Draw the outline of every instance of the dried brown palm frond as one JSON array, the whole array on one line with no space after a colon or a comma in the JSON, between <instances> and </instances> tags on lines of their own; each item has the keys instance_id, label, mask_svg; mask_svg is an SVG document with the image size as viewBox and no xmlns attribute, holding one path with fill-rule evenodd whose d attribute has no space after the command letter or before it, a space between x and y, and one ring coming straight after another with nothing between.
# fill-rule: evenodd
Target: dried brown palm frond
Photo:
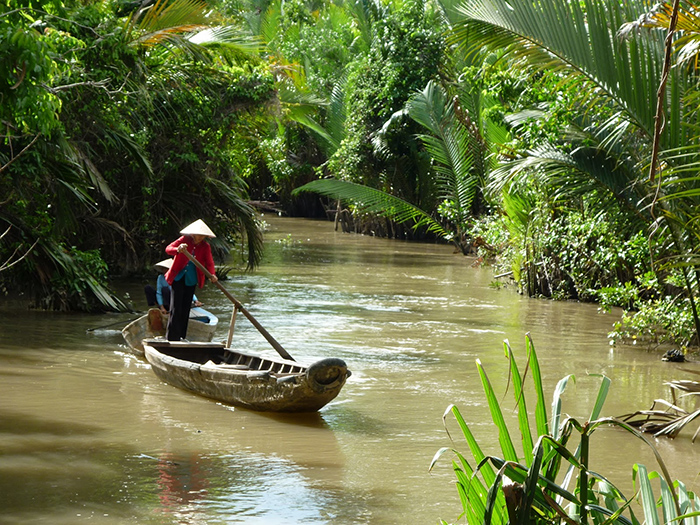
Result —
<instances>
[{"instance_id":1,"label":"dried brown palm frond","mask_svg":"<svg viewBox=\"0 0 700 525\"><path fill-rule=\"evenodd\" d=\"M700 382L691 380L676 380L665 383L672 389L681 390L689 393L689 395L700 394Z\"/></svg>"},{"instance_id":2,"label":"dried brown palm frond","mask_svg":"<svg viewBox=\"0 0 700 525\"><path fill-rule=\"evenodd\" d=\"M690 412L676 405L676 391L686 392L679 397L700 395L700 382L688 380L676 380L665 383L669 386L673 399L672 403L658 399L653 402L651 408L620 416L621 420L643 432L652 433L654 437L665 436L675 438L687 425L700 416L700 409ZM693 443L700 434L700 426L691 439ZM660 405L661 409L656 407Z\"/></svg>"}]
</instances>

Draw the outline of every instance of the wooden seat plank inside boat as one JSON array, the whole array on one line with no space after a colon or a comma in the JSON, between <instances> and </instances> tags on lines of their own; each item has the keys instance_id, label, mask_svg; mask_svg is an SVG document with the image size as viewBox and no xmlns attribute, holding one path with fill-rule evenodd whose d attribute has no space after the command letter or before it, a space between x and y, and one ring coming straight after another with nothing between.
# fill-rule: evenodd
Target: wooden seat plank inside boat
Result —
<instances>
[{"instance_id":1,"label":"wooden seat plank inside boat","mask_svg":"<svg viewBox=\"0 0 700 525\"><path fill-rule=\"evenodd\" d=\"M149 344L159 351L172 357L202 364L210 362L223 368L256 371L266 371L283 375L303 373L307 368L293 362L267 359L263 357L225 348L223 343L209 342L192 342L180 341L176 342L161 340L150 340Z\"/></svg>"},{"instance_id":2,"label":"wooden seat plank inside boat","mask_svg":"<svg viewBox=\"0 0 700 525\"><path fill-rule=\"evenodd\" d=\"M251 370L266 370L272 372L287 373L285 374L296 373L300 373L305 371L306 367L304 367L284 362L270 360L257 356L247 355L243 353L234 351L227 349L222 364L227 365L242 365Z\"/></svg>"}]
</instances>

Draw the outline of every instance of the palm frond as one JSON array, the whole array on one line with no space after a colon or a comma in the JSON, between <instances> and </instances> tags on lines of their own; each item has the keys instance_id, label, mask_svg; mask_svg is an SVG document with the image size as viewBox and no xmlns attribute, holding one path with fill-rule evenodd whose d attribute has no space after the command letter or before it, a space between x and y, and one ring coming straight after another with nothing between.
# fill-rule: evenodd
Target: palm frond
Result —
<instances>
[{"instance_id":1,"label":"palm frond","mask_svg":"<svg viewBox=\"0 0 700 525\"><path fill-rule=\"evenodd\" d=\"M290 119L308 128L321 138L325 146L324 151L327 157L331 157L339 147L346 135L345 124L346 117L344 100L345 94L344 90L346 79L344 75L333 87L330 100L325 100L310 92L304 82L298 82L292 77L287 81L278 83L278 96L285 108Z\"/></svg>"},{"instance_id":2,"label":"palm frond","mask_svg":"<svg viewBox=\"0 0 700 525\"><path fill-rule=\"evenodd\" d=\"M118 149L130 154L130 158L134 160L142 173L148 178L153 177L153 171L151 163L146 153L143 149L129 134L113 128L103 127L102 130L104 134L102 139L110 149ZM99 188L103 196L109 200L113 199L111 192L99 173L90 171L91 179L94 185Z\"/></svg>"},{"instance_id":3,"label":"palm frond","mask_svg":"<svg viewBox=\"0 0 700 525\"><path fill-rule=\"evenodd\" d=\"M127 22L127 33L131 46L177 50L198 61L206 61L212 58L210 50L217 49L227 54L236 53L247 56L256 56L262 47L262 43L258 38L249 36L239 27L232 25L222 25L204 1L196 0L157 0L154 4L144 7L132 15Z\"/></svg>"},{"instance_id":4,"label":"palm frond","mask_svg":"<svg viewBox=\"0 0 700 525\"><path fill-rule=\"evenodd\" d=\"M68 140L64 135L56 137L53 142L60 150L64 156L54 164L59 179L64 176L64 181L74 187L73 192L78 199L85 202L81 195L87 196L86 190L88 186L92 186L98 193L108 201L114 201L115 197L110 187L100 172L91 160L92 155L84 150L75 142Z\"/></svg>"},{"instance_id":5,"label":"palm frond","mask_svg":"<svg viewBox=\"0 0 700 525\"><path fill-rule=\"evenodd\" d=\"M378 158L387 159L391 157L392 153L387 138L390 134L392 130L397 128L400 126L409 118L407 109L405 107L393 113L384 123L381 128L372 135L372 144L374 153Z\"/></svg>"},{"instance_id":6,"label":"palm frond","mask_svg":"<svg viewBox=\"0 0 700 525\"><path fill-rule=\"evenodd\" d=\"M435 168L441 183L442 197L455 201L464 214L469 213L476 191L478 178L473 171L474 145L473 134L457 116L457 110L453 101L447 99L447 95L436 82L430 81L422 92L414 94L406 104L406 109L410 117L428 130L431 134L422 134L418 136L435 162Z\"/></svg>"},{"instance_id":7,"label":"palm frond","mask_svg":"<svg viewBox=\"0 0 700 525\"><path fill-rule=\"evenodd\" d=\"M628 211L632 215L650 223L644 200L644 193L639 193L640 188L631 183L634 179L634 175L619 162L619 158L609 155L602 149L581 147L568 154L549 145L543 145L527 152L525 156L505 163L493 171L488 190L492 195L497 195L507 188L526 188L529 183L530 177L551 188L553 198L563 202L573 199L578 199L595 191L603 198L598 204L599 209L605 209L609 204L616 203Z\"/></svg>"},{"instance_id":8,"label":"palm frond","mask_svg":"<svg viewBox=\"0 0 700 525\"><path fill-rule=\"evenodd\" d=\"M255 215L255 211L241 196L240 192L236 190L229 185L215 178L207 177L205 183L213 187L222 201L222 207L225 211L225 215L229 222L238 226L237 230L243 233L247 248L247 265L248 269L252 269L258 266L261 262L264 248L263 243L263 235Z\"/></svg>"},{"instance_id":9,"label":"palm frond","mask_svg":"<svg viewBox=\"0 0 700 525\"><path fill-rule=\"evenodd\" d=\"M374 21L384 19L389 8L378 0L355 0L346 4L350 12L354 18L359 35L359 42L363 49L369 49L373 41L377 36L373 30Z\"/></svg>"},{"instance_id":10,"label":"palm frond","mask_svg":"<svg viewBox=\"0 0 700 525\"><path fill-rule=\"evenodd\" d=\"M392 219L399 223L408 222L413 222L413 228L426 227L426 230L446 238L449 234L438 222L425 212L404 200L381 191L355 183L333 179L319 179L306 184L294 190L293 194L309 191L335 199L346 200L356 205L360 212L374 214Z\"/></svg>"},{"instance_id":11,"label":"palm frond","mask_svg":"<svg viewBox=\"0 0 700 525\"><path fill-rule=\"evenodd\" d=\"M68 253L62 246L40 241L35 252L30 255L30 263L40 275L45 286L52 281L59 281L64 284L52 284L41 299L43 307L58 310L70 310L81 309L87 311L95 310L95 301L104 308L114 311L128 311L128 307L113 293L109 290L77 260Z\"/></svg>"},{"instance_id":12,"label":"palm frond","mask_svg":"<svg viewBox=\"0 0 700 525\"><path fill-rule=\"evenodd\" d=\"M263 47L262 41L258 38L247 34L239 27L234 25L224 25L226 26L210 27L186 35L186 39L190 42L199 46L211 49L218 49L237 53L248 56L258 56Z\"/></svg>"},{"instance_id":13,"label":"palm frond","mask_svg":"<svg viewBox=\"0 0 700 525\"><path fill-rule=\"evenodd\" d=\"M607 102L624 109L624 116L648 137L653 136L655 107L648 101L655 100L662 73L664 35L647 33L632 40L623 40L616 35L623 23L636 18L645 12L646 2L642 0L631 0L627 2L604 1L564 2L556 0L510 3L505 0L478 0L463 3L458 10L464 18L454 30L454 39L476 51L485 46L489 49L508 49L511 56L531 68L561 72L569 82L579 86L590 104ZM679 98L681 90L672 88L668 91L675 100L669 100L669 107L680 108ZM678 86L682 79L679 74L670 79L671 84Z\"/></svg>"},{"instance_id":14,"label":"palm frond","mask_svg":"<svg viewBox=\"0 0 700 525\"><path fill-rule=\"evenodd\" d=\"M700 50L700 19L698 7L689 2L687 6L679 4L676 26L676 33L673 44L677 54L679 63L694 62L697 69L697 61ZM637 19L623 25L620 30L620 35L626 37L634 33L638 33L643 29L657 29L667 33L672 15L673 9L673 4L669 2L664 2L654 6L652 10L643 14Z\"/></svg>"},{"instance_id":15,"label":"palm frond","mask_svg":"<svg viewBox=\"0 0 700 525\"><path fill-rule=\"evenodd\" d=\"M169 34L181 34L190 32L213 25L217 22L208 16L208 7L206 3L200 0L157 0L156 2L140 9L128 20L128 28L139 33L136 39L139 43L146 45L158 43L167 38Z\"/></svg>"},{"instance_id":16,"label":"palm frond","mask_svg":"<svg viewBox=\"0 0 700 525\"><path fill-rule=\"evenodd\" d=\"M337 144L341 142L346 135L345 123L346 121L345 95L345 89L347 78L343 75L333 86L329 103L326 115L326 128Z\"/></svg>"},{"instance_id":17,"label":"palm frond","mask_svg":"<svg viewBox=\"0 0 700 525\"><path fill-rule=\"evenodd\" d=\"M257 31L253 28L255 34L259 33L268 46L274 46L274 43L280 29L280 23L282 15L282 4L281 0L273 0L264 11L261 11L261 17L257 23L258 24Z\"/></svg>"},{"instance_id":18,"label":"palm frond","mask_svg":"<svg viewBox=\"0 0 700 525\"><path fill-rule=\"evenodd\" d=\"M308 92L303 88L298 87L296 82L289 79L278 83L277 93L289 119L309 129L321 139L324 151L329 158L339 147L344 133L343 123L344 115L334 115L335 111L344 111L342 105L338 106L337 101L328 102L314 94ZM329 119L326 126L318 120L321 108L328 108Z\"/></svg>"},{"instance_id":19,"label":"palm frond","mask_svg":"<svg viewBox=\"0 0 700 525\"><path fill-rule=\"evenodd\" d=\"M328 157L339 148L340 142L321 124L317 121L307 108L297 107L290 110L288 115L292 121L293 120L315 133L325 144L324 151Z\"/></svg>"}]
</instances>

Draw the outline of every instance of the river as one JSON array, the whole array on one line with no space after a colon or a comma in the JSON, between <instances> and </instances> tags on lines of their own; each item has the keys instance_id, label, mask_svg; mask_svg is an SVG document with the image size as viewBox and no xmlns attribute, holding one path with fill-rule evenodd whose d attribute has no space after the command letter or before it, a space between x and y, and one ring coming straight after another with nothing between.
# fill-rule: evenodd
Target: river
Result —
<instances>
[{"instance_id":1,"label":"river","mask_svg":"<svg viewBox=\"0 0 700 525\"><path fill-rule=\"evenodd\" d=\"M436 524L440 518L455 523L461 511L449 455L443 456L431 473L427 468L440 447L468 450L452 416L444 418L454 443L443 426L443 414L450 403L458 406L487 452L497 453L497 432L490 419L475 363L479 358L506 407L514 407L512 392L504 393L509 372L502 345L508 339L522 368L525 362L525 334L530 332L538 353L548 399L560 378L575 374L564 397L564 412L585 422L597 395L601 373L613 380L603 415L619 415L648 408L655 399L670 399L665 380L697 379L698 363L663 363L659 352L631 346L610 347L606 336L620 312L601 314L594 305L531 299L519 295L511 288L495 288L492 269L473 265L474 259L455 254L450 246L404 242L335 232L331 222L283 218L267 215L266 254L262 267L251 273L232 272L224 284L296 360L308 363L329 355L346 360L353 374L337 399L316 415L286 416L257 413L226 406L176 389L159 381L145 363L127 352L119 330L134 314L70 315L14 309L9 301L0 304L0 523L201 524ZM610 478L628 495L633 494L632 466L636 461L659 470L648 447L619 429L601 428L592 436L592 468ZM691 443L693 425L674 440L654 440L673 477L700 491L698 446ZM209 283L197 296L220 318L216 339L225 340L232 306L220 291ZM250 323L239 315L233 345L265 353L275 353ZM118 291L129 294L136 309L145 309L141 282L116 283Z\"/></svg>"}]
</instances>

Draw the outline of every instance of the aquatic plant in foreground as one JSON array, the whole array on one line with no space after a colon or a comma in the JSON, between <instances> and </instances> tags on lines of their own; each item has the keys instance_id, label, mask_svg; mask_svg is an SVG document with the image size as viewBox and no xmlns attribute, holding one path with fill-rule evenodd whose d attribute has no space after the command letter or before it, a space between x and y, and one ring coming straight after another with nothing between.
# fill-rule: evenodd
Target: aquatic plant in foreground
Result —
<instances>
[{"instance_id":1,"label":"aquatic plant in foreground","mask_svg":"<svg viewBox=\"0 0 700 525\"><path fill-rule=\"evenodd\" d=\"M510 363L510 373L517 410L518 429L523 447L523 458L518 456L499 402L481 362L477 359L477 366L494 425L498 430L498 439L502 456L485 455L458 408L451 404L442 416L447 431L446 418L450 413L456 419L471 453L472 461L455 448L444 447L437 451L430 465L430 471L446 452L452 452L456 484L463 510L461 516L469 525L552 523L608 525L614 523L625 525L660 525L677 521L685 525L700 525L700 501L680 481L673 482L663 461L653 444L632 426L618 419L600 416L610 385L610 379L601 375L601 384L589 420L582 423L562 414L562 396L569 381L576 379L570 374L559 381L553 395L551 415L548 419L538 360L531 337L526 334L527 361L525 371L521 376L508 341L504 343L505 354ZM636 494L630 499L603 476L589 469L589 450L591 436L598 427L612 425L622 428L648 445L656 457L661 472L649 472L643 464L633 466L633 480L636 485ZM535 419L535 433L531 430L524 392L529 370L536 395ZM652 480L659 478L661 497L656 499L652 486ZM639 501L643 519L636 517L633 507L635 501ZM569 446L569 440L578 435L579 439L574 451Z\"/></svg>"}]
</instances>

